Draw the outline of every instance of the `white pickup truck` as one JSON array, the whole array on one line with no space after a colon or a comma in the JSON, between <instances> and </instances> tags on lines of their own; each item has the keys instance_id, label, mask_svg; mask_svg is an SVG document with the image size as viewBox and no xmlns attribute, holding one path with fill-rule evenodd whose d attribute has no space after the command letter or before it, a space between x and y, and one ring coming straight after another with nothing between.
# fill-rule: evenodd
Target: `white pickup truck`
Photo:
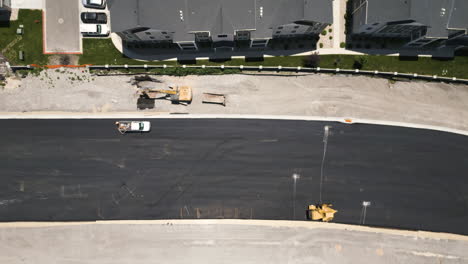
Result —
<instances>
[{"instance_id":1,"label":"white pickup truck","mask_svg":"<svg viewBox=\"0 0 468 264\"><path fill-rule=\"evenodd\" d=\"M149 132L151 129L151 125L149 121L118 121L114 123L118 126L117 127L118 131L123 134L129 132Z\"/></svg>"}]
</instances>

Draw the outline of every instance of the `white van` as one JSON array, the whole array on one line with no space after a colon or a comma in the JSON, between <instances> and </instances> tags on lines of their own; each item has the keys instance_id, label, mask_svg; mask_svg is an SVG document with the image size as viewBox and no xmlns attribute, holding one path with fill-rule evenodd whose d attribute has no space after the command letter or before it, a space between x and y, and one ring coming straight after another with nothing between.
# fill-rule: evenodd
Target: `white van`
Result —
<instances>
[{"instance_id":1,"label":"white van","mask_svg":"<svg viewBox=\"0 0 468 264\"><path fill-rule=\"evenodd\" d=\"M110 31L108 26L105 24L80 24L80 32L85 36L105 36L109 35Z\"/></svg>"}]
</instances>

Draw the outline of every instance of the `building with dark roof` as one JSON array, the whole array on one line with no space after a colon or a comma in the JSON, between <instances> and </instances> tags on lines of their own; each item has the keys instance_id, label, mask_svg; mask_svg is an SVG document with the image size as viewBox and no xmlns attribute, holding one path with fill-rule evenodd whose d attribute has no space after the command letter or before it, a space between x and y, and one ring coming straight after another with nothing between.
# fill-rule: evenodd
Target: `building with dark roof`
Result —
<instances>
[{"instance_id":1,"label":"building with dark roof","mask_svg":"<svg viewBox=\"0 0 468 264\"><path fill-rule=\"evenodd\" d=\"M422 47L437 41L441 44L453 44L458 42L462 45L467 38L468 22L468 0L353 0L352 6L353 28L353 34L357 34L370 35L380 37L389 37L404 38L408 39L407 46L412 47Z\"/></svg>"},{"instance_id":2,"label":"building with dark roof","mask_svg":"<svg viewBox=\"0 0 468 264\"><path fill-rule=\"evenodd\" d=\"M236 41L248 42L251 48L265 47L271 38L288 38L307 35L317 35L328 25L332 23L332 0L189 0L108 0L108 6L110 11L112 31L117 33L128 46L134 43L150 43L154 44L175 43L183 50L197 50L200 44L209 43L215 48L224 47L233 47Z\"/></svg>"}]
</instances>

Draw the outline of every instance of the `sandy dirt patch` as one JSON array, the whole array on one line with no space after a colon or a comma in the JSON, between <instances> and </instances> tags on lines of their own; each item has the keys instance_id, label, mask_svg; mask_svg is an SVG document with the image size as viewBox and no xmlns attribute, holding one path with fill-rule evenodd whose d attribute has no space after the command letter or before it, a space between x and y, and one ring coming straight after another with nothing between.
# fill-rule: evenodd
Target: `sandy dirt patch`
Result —
<instances>
[{"instance_id":1,"label":"sandy dirt patch","mask_svg":"<svg viewBox=\"0 0 468 264\"><path fill-rule=\"evenodd\" d=\"M205 114L248 114L271 115L294 115L336 117L348 117L414 123L447 127L468 130L468 86L439 83L430 83L418 81L406 82L391 82L385 79L359 76L332 75L320 74L279 76L266 74L172 77L174 76L153 76L156 81L153 87L164 89L171 85L190 85L193 89L193 102L187 106L173 104L168 100L156 100L153 106L145 110L138 110L137 105L138 98L137 87L132 81L133 76L96 76L83 69L60 69L44 71L37 76L29 76L21 80L21 84L8 82L7 87L0 91L0 112L55 111L90 112L126 112L130 111ZM218 93L226 95L227 106L202 104L203 93Z\"/></svg>"}]
</instances>

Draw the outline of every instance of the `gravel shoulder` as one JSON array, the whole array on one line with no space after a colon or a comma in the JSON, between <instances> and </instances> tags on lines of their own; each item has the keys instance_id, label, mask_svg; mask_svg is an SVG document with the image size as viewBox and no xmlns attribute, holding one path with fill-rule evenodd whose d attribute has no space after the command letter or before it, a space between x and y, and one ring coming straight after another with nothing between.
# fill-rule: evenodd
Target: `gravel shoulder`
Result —
<instances>
[{"instance_id":1,"label":"gravel shoulder","mask_svg":"<svg viewBox=\"0 0 468 264\"><path fill-rule=\"evenodd\" d=\"M60 69L43 71L37 76L29 76L20 80L10 79L5 87L0 92L0 112L27 112L40 111L91 112L100 113L137 111L143 113L159 112L201 114L235 114L280 115L335 117L346 117L421 124L468 130L468 86L460 85L414 81L408 82L391 82L385 79L357 76L315 74L305 75L288 75L284 76L261 74L198 76L175 77L171 76L153 76L158 82L153 87L164 89L169 85L190 85L193 89L194 100L189 106L171 104L169 100L156 100L153 109L138 110L137 105L138 98L136 85L132 84L132 76L96 76L83 69ZM202 104L202 93L220 93L226 95L227 106Z\"/></svg>"}]
</instances>

